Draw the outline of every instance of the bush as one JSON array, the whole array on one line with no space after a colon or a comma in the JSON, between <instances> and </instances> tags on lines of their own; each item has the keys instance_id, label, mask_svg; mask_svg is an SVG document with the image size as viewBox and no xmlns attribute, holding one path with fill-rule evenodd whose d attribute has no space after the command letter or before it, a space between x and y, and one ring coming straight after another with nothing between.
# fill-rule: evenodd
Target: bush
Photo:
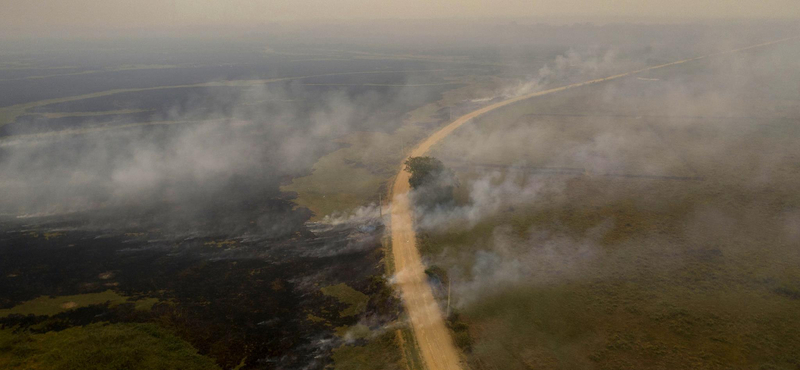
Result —
<instances>
[{"instance_id":1,"label":"bush","mask_svg":"<svg viewBox=\"0 0 800 370\"><path fill-rule=\"evenodd\" d=\"M454 310L449 316L446 321L447 326L452 332L455 344L464 352L471 352L473 342L469 332L468 324L461 320L459 313Z\"/></svg>"},{"instance_id":2,"label":"bush","mask_svg":"<svg viewBox=\"0 0 800 370\"><path fill-rule=\"evenodd\" d=\"M405 163L405 170L411 174L409 181L410 186L414 191L414 201L418 206L431 207L453 203L454 199L454 188L457 187L457 182L454 174L445 168L441 161L435 158L426 156L424 157L413 157L408 159Z\"/></svg>"},{"instance_id":3,"label":"bush","mask_svg":"<svg viewBox=\"0 0 800 370\"><path fill-rule=\"evenodd\" d=\"M405 161L405 171L408 171L411 175L409 179L409 183L412 189L417 189L422 186L431 183L445 171L445 168L442 162L434 157L425 156L423 157L412 157Z\"/></svg>"}]
</instances>

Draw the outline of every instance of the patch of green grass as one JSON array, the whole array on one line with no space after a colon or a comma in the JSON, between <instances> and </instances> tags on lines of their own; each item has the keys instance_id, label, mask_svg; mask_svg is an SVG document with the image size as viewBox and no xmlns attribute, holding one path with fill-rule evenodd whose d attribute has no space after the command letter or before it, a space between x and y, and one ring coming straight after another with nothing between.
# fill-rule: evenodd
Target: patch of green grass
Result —
<instances>
[{"instance_id":1,"label":"patch of green grass","mask_svg":"<svg viewBox=\"0 0 800 370\"><path fill-rule=\"evenodd\" d=\"M404 359L404 355L399 349L398 337L394 331L389 331L363 345L345 345L333 350L334 369L339 370L407 370Z\"/></svg>"},{"instance_id":2,"label":"patch of green grass","mask_svg":"<svg viewBox=\"0 0 800 370\"><path fill-rule=\"evenodd\" d=\"M364 339L369 337L371 332L369 328L365 325L361 324L350 326L343 326L335 328L335 332L337 336L341 337L345 337L349 336L350 340L360 339Z\"/></svg>"},{"instance_id":3,"label":"patch of green grass","mask_svg":"<svg viewBox=\"0 0 800 370\"><path fill-rule=\"evenodd\" d=\"M343 283L340 284L324 287L320 289L323 294L337 298L341 302L349 305L347 308L340 312L341 317L355 316L361 313L365 310L370 297L350 287Z\"/></svg>"},{"instance_id":4,"label":"patch of green grass","mask_svg":"<svg viewBox=\"0 0 800 370\"><path fill-rule=\"evenodd\" d=\"M407 370L424 370L425 367L419 352L419 347L412 330L410 327L404 327L395 331L396 335L396 340L398 347L402 350L403 360Z\"/></svg>"},{"instance_id":5,"label":"patch of green grass","mask_svg":"<svg viewBox=\"0 0 800 370\"><path fill-rule=\"evenodd\" d=\"M145 298L133 301L134 305L134 309L144 311L150 311L155 304L159 303L160 300L158 298L154 298L150 297L152 298ZM127 301L130 302L130 299Z\"/></svg>"},{"instance_id":6,"label":"patch of green grass","mask_svg":"<svg viewBox=\"0 0 800 370\"><path fill-rule=\"evenodd\" d=\"M158 369L183 369L187 370L202 369L220 369L210 358L199 355L191 345L153 324L107 324L99 323L81 327L75 327L60 331L41 334L22 333L14 333L12 329L0 329L0 368L12 370L35 369L71 370Z\"/></svg>"},{"instance_id":7,"label":"patch of green grass","mask_svg":"<svg viewBox=\"0 0 800 370\"><path fill-rule=\"evenodd\" d=\"M344 212L354 209L371 201L377 201L378 189L392 175L382 169L388 168L388 164L378 164L374 161L387 157L385 153L374 153L372 158L363 156L372 140L356 141L355 137L366 135L361 133L345 141L349 146L335 151L322 157L314 164L310 175L293 179L290 184L282 187L282 191L289 191L296 192L298 196L295 203L308 208L314 212L314 219L318 220L335 212ZM380 137L386 139L385 135L376 133L369 136L373 139Z\"/></svg>"},{"instance_id":8,"label":"patch of green grass","mask_svg":"<svg viewBox=\"0 0 800 370\"><path fill-rule=\"evenodd\" d=\"M48 316L57 314L72 309L94 305L108 303L113 306L114 305L133 302L136 310L150 310L154 304L158 302L158 298L146 298L134 300L110 290L103 291L105 292L53 297L41 296L33 300L24 302L12 308L0 310L0 317L5 317L13 314L26 315Z\"/></svg>"}]
</instances>

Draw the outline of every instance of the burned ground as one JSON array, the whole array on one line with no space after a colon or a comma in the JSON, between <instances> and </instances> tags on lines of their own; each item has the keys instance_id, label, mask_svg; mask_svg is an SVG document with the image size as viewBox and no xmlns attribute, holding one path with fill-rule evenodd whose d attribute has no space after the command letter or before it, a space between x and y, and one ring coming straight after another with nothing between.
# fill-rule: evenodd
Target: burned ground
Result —
<instances>
[{"instance_id":1,"label":"burned ground","mask_svg":"<svg viewBox=\"0 0 800 370\"><path fill-rule=\"evenodd\" d=\"M0 289L4 292L0 306L6 308L40 296L57 296L90 293L112 289L126 296L158 298L159 302L148 312L137 311L129 304L116 305L100 304L67 311L51 317L12 315L1 319L3 326L44 332L99 322L155 322L169 329L225 368L231 368L244 361L248 368L299 368L315 363L320 366L330 362L330 351L343 343L332 329L356 324L363 316L342 317L338 313L347 306L319 292L321 286L344 283L368 295L378 294L383 287L380 241L383 226L376 222L370 225L349 225L314 233L304 227L301 218L296 232L289 236L261 238L256 235L233 237L226 235L196 237L171 235L158 230L118 229L85 230L76 228L75 216L38 219L36 223L5 220L2 225L4 232L0 239L0 270L5 274L0 280ZM394 297L382 295L380 300L371 300L366 314L384 313L373 325L380 325L397 317L397 303ZM324 319L321 323L309 320L309 314Z\"/></svg>"}]
</instances>

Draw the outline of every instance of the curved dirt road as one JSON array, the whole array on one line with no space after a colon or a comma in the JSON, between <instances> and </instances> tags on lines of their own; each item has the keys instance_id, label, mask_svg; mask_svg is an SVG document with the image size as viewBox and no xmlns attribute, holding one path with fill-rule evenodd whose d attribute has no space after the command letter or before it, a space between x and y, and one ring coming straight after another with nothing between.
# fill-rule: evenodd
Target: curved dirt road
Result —
<instances>
[{"instance_id":1,"label":"curved dirt road","mask_svg":"<svg viewBox=\"0 0 800 370\"><path fill-rule=\"evenodd\" d=\"M409 189L409 174L401 167L392 186L393 201L391 209L391 227L392 249L397 280L402 296L404 306L409 315L415 337L419 346L420 354L428 370L453 370L462 368L458 352L446 327L440 310L427 283L419 252L416 246L416 236L413 224L412 211L407 196ZM731 53L769 45L797 38L793 37L689 59L645 68L625 73L528 94L502 101L474 111L460 117L431 135L410 152L409 157L422 156L433 146L469 120L496 109L516 102L569 89L616 79L648 71L702 59L712 56Z\"/></svg>"}]
</instances>

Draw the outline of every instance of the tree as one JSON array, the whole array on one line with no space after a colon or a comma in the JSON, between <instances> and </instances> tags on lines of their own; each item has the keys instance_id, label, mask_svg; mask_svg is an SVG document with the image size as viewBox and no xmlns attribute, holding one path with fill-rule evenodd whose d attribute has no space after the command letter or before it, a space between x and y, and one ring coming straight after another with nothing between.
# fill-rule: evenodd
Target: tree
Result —
<instances>
[{"instance_id":1,"label":"tree","mask_svg":"<svg viewBox=\"0 0 800 370\"><path fill-rule=\"evenodd\" d=\"M419 206L426 207L437 207L454 203L454 188L457 187L457 181L454 174L450 171L446 169L442 162L435 158L426 156L424 157L413 157L408 159L405 163L405 170L411 173L409 183L412 190L414 202Z\"/></svg>"},{"instance_id":2,"label":"tree","mask_svg":"<svg viewBox=\"0 0 800 370\"><path fill-rule=\"evenodd\" d=\"M412 189L416 189L425 184L428 184L436 180L437 177L445 171L445 167L441 161L433 157L425 156L421 157L411 157L405 161L405 171L408 171L411 175L409 179L409 183Z\"/></svg>"}]
</instances>

